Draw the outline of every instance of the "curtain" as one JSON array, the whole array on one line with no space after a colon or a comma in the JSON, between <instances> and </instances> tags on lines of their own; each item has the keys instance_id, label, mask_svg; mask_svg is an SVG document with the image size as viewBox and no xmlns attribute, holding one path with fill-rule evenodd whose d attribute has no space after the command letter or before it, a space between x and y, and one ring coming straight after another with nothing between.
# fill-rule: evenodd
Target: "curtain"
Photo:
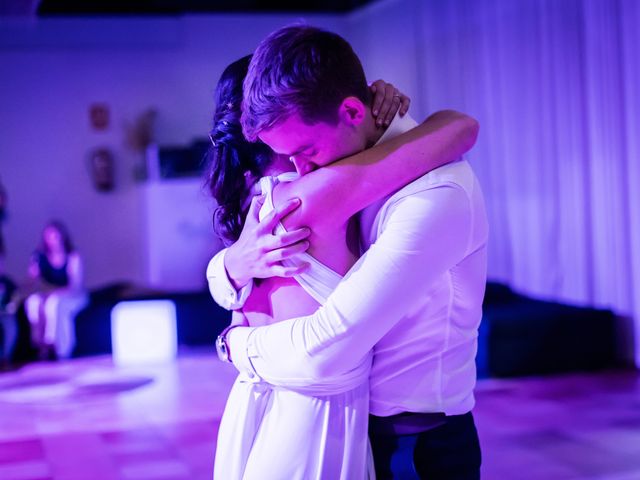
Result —
<instances>
[{"instance_id":1,"label":"curtain","mask_svg":"<svg viewBox=\"0 0 640 480\"><path fill-rule=\"evenodd\" d=\"M635 336L635 364L640 365L640 2L634 0L454 0L430 2L415 0L406 3L406 22L416 39L419 108L427 112L449 107L470 113L481 121L481 136L470 158L483 185L492 229L489 247L489 278L507 283L520 292L543 298L613 309L631 325L627 339L632 348Z\"/></svg>"}]
</instances>

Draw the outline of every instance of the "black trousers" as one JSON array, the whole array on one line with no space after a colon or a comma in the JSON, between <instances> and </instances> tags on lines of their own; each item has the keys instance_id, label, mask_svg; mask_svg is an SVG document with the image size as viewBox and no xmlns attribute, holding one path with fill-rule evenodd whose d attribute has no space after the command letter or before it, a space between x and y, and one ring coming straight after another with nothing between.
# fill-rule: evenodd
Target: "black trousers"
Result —
<instances>
[{"instance_id":1,"label":"black trousers","mask_svg":"<svg viewBox=\"0 0 640 480\"><path fill-rule=\"evenodd\" d=\"M405 480L417 479L438 480L478 480L480 476L481 454L478 436L472 414L467 414L447 417L446 423L427 431L411 435L381 435L370 432L370 437L374 459L377 479L382 480L390 479Z\"/></svg>"}]
</instances>

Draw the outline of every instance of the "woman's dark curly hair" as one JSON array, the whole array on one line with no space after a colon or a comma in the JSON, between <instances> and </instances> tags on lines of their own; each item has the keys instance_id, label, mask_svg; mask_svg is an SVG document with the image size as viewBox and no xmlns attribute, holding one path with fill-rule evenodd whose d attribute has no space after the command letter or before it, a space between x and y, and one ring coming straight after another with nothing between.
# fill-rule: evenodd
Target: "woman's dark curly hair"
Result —
<instances>
[{"instance_id":1,"label":"woman's dark curly hair","mask_svg":"<svg viewBox=\"0 0 640 480\"><path fill-rule=\"evenodd\" d=\"M246 177L260 178L272 159L272 152L268 146L259 141L254 143L247 141L243 135L240 121L243 83L252 55L248 55L230 64L223 72L217 85L215 93L216 108L213 118L213 127L210 133L212 144L208 153L209 165L206 182L208 188L218 205L213 214L214 230L226 245L236 241L241 233L248 208L251 186L247 182Z\"/></svg>"}]
</instances>

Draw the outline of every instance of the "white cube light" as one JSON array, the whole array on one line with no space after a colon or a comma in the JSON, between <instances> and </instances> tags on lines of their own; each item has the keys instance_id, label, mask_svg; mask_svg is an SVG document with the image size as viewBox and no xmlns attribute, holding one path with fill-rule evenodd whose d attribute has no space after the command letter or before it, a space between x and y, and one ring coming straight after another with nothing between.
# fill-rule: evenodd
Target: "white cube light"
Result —
<instances>
[{"instance_id":1,"label":"white cube light","mask_svg":"<svg viewBox=\"0 0 640 480\"><path fill-rule=\"evenodd\" d=\"M114 363L120 366L160 363L173 361L176 357L177 351L176 312L174 303L169 300L143 300L141 301L126 301L118 303L111 311L111 322L112 344Z\"/></svg>"}]
</instances>

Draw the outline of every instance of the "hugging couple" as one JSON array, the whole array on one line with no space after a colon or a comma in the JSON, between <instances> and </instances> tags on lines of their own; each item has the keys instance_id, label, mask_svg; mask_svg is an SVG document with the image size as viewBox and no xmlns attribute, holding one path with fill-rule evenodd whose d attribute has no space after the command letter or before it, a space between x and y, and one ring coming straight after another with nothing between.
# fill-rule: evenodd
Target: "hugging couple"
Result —
<instances>
[{"instance_id":1,"label":"hugging couple","mask_svg":"<svg viewBox=\"0 0 640 480\"><path fill-rule=\"evenodd\" d=\"M211 260L207 270L210 292L221 306L233 310L232 321L216 341L219 355L240 371L229 397L219 430L214 471L215 480L256 479L477 479L480 475L480 449L473 416L477 336L486 277L487 222L481 190L470 165L460 157L474 145L479 127L474 119L453 111L436 112L419 125L407 115L408 99L382 80L368 86L360 61L348 43L339 36L304 24L281 28L261 42L254 54L228 65L217 86L208 186L218 203L214 216L216 231L230 245Z\"/></svg>"}]
</instances>

